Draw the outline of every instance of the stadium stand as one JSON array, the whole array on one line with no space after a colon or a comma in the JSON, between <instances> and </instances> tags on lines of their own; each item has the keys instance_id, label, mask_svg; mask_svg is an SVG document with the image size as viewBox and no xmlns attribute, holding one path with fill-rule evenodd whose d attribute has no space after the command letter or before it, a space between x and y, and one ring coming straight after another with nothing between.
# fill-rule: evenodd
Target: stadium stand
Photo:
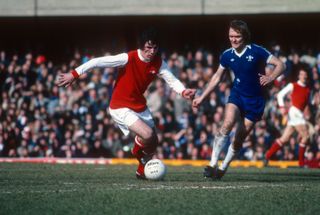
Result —
<instances>
[{"instance_id":1,"label":"stadium stand","mask_svg":"<svg viewBox=\"0 0 320 215\"><path fill-rule=\"evenodd\" d=\"M319 7L320 1L308 0L304 1L294 0L262 2L258 0L247 2L237 0L225 1L186 1L182 8L180 1L163 1L149 5L144 1L131 1L131 5L127 6L121 1L93 1L98 4L88 6L86 1L69 1L62 4L55 0L29 0L20 5L18 0L0 2L1 43L0 48L0 90L1 94L0 121L0 157L23 158L31 157L42 158L129 158L133 139L123 137L112 121L106 110L112 91L112 84L117 71L110 69L92 71L87 77L68 89L58 88L55 84L57 72L68 72L79 64L87 61L93 57L106 54L123 52L135 47L137 31L152 24L160 30L163 43L162 56L168 63L175 75L189 87L203 88L217 67L220 51L229 46L224 34L231 19L240 18L246 20L255 33L253 40L265 45L287 64L286 76L268 89L268 101L264 118L256 127L245 143L240 155L239 160L262 160L264 153L283 130L287 119L281 115L277 107L275 95L284 85L293 80L299 67L307 67L310 73L312 93L310 112L306 113L308 117L311 141L307 151L307 166L312 167L319 165L320 155L320 86L319 82L320 68L320 31L314 31L320 20ZM194 160L209 159L211 151L210 144L223 118L224 107L230 88L230 77L226 77L225 81L211 95L197 115L190 109L190 105L165 87L160 80L149 88L146 96L156 119L160 142L157 157L167 159L187 159ZM297 159L298 137L294 136L286 147L276 155L274 159L291 161ZM265 71L269 72L273 68L267 67Z\"/></svg>"},{"instance_id":2,"label":"stadium stand","mask_svg":"<svg viewBox=\"0 0 320 215\"><path fill-rule=\"evenodd\" d=\"M133 143L133 139L123 137L112 121L106 110L112 90L112 84L116 74L114 69L95 70L77 84L69 88L58 88L55 84L57 72L68 72L77 65L89 60L92 56L75 51L73 57L62 64L56 65L44 55L38 55L28 52L23 55L8 55L3 49L0 54L1 82L1 97L0 152L2 157L72 157L81 158L88 157L123 158L130 157L130 149ZM188 159L192 160L209 159L211 153L210 144L217 130L221 124L226 99L230 90L230 80L228 76L223 83L211 95L198 114L194 113L187 102L171 91L159 80L148 89L147 98L156 120L159 133L160 144L156 157L164 159ZM281 116L276 104L275 94L285 85L300 66L308 67L312 78L311 85L312 89L311 112L307 113L311 137L311 144L307 151L307 165L315 167L320 155L319 146L320 140L320 100L319 81L320 57L307 52L300 55L294 52L285 56L277 44L273 46L274 54L279 55L286 63L288 67L287 76L268 89L268 102L265 113L265 117L257 126L245 143L240 155L239 160L261 160L265 151L286 125L286 118ZM194 52L190 51L186 53L172 52L162 54L175 74L185 85L202 89L209 79L218 63L214 53L199 49ZM298 136L290 139L290 144L277 154L276 160L297 160Z\"/></svg>"}]
</instances>

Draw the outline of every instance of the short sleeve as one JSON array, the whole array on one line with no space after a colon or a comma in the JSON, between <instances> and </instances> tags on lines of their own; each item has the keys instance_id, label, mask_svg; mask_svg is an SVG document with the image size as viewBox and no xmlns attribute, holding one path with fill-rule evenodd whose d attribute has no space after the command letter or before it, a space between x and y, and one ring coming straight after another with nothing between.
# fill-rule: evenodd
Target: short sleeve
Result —
<instances>
[{"instance_id":1,"label":"short sleeve","mask_svg":"<svg viewBox=\"0 0 320 215\"><path fill-rule=\"evenodd\" d=\"M221 56L220 59L220 64L223 68L227 68L228 66L227 55L225 51Z\"/></svg>"},{"instance_id":2,"label":"short sleeve","mask_svg":"<svg viewBox=\"0 0 320 215\"><path fill-rule=\"evenodd\" d=\"M266 49L264 47L258 46L257 45L257 49L256 49L258 54L265 63L269 63L268 62L271 58L272 54Z\"/></svg>"}]
</instances>

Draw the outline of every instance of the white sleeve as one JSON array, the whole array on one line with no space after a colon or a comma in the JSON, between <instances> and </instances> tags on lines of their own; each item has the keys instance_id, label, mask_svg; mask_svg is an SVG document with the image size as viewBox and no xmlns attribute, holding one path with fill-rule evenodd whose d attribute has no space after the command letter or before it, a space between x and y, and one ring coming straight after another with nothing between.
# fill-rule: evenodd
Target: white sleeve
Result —
<instances>
[{"instance_id":1,"label":"white sleeve","mask_svg":"<svg viewBox=\"0 0 320 215\"><path fill-rule=\"evenodd\" d=\"M284 105L284 97L289 93L293 91L293 85L294 84L290 83L282 89L277 95L277 100L280 107L283 107Z\"/></svg>"},{"instance_id":2,"label":"white sleeve","mask_svg":"<svg viewBox=\"0 0 320 215\"><path fill-rule=\"evenodd\" d=\"M220 64L219 63L219 68L224 69L226 68Z\"/></svg>"},{"instance_id":3,"label":"white sleeve","mask_svg":"<svg viewBox=\"0 0 320 215\"><path fill-rule=\"evenodd\" d=\"M266 63L267 63L268 65L271 60L273 56L271 53L267 59Z\"/></svg>"},{"instance_id":4,"label":"white sleeve","mask_svg":"<svg viewBox=\"0 0 320 215\"><path fill-rule=\"evenodd\" d=\"M176 78L172 73L168 67L167 63L163 61L162 60L162 64L159 71L159 76L165 80L165 81L169 86L171 88L176 92L181 95L184 90L186 89L185 87L181 82L181 81Z\"/></svg>"},{"instance_id":5,"label":"white sleeve","mask_svg":"<svg viewBox=\"0 0 320 215\"><path fill-rule=\"evenodd\" d=\"M94 68L98 68L115 67L124 66L128 61L128 55L127 53L123 53L121 54L120 54L112 56L108 56L96 58L94 58L83 64L75 69L79 76L85 73Z\"/></svg>"}]
</instances>

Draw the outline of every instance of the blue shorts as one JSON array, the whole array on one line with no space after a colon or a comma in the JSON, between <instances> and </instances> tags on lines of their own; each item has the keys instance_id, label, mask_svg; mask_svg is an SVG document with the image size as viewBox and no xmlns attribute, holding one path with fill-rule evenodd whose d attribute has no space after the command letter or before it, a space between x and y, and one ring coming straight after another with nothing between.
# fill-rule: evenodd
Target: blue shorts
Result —
<instances>
[{"instance_id":1,"label":"blue shorts","mask_svg":"<svg viewBox=\"0 0 320 215\"><path fill-rule=\"evenodd\" d=\"M254 122L260 121L264 112L265 103L265 99L262 96L248 97L242 95L235 90L231 90L230 97L229 95L228 103L231 103L237 106L239 109L242 117L246 118L251 121Z\"/></svg>"}]
</instances>

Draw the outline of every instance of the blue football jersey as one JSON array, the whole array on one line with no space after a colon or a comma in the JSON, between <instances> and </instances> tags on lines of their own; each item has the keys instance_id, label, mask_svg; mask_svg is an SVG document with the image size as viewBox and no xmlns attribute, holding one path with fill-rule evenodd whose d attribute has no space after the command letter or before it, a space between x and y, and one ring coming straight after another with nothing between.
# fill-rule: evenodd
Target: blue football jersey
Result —
<instances>
[{"instance_id":1,"label":"blue football jersey","mask_svg":"<svg viewBox=\"0 0 320 215\"><path fill-rule=\"evenodd\" d=\"M255 96L262 96L263 94L262 85L261 87L258 73L265 74L265 67L267 63L271 58L272 54L264 48L255 44L251 44L246 46L244 50L240 54L236 53L235 49L231 48L224 51L221 57L220 61L220 65L225 68L229 69L233 71L235 77L233 82L233 86L232 90L237 90L241 94L248 97Z\"/></svg>"}]
</instances>

